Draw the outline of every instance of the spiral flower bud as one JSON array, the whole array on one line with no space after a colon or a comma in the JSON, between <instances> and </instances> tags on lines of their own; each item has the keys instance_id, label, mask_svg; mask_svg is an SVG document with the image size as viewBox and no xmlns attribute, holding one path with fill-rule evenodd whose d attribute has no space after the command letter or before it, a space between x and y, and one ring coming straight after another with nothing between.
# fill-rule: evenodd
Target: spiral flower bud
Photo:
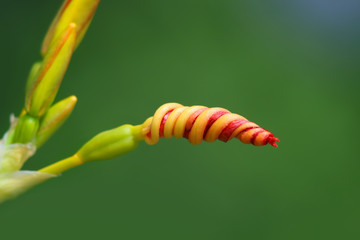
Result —
<instances>
[{"instance_id":1,"label":"spiral flower bud","mask_svg":"<svg viewBox=\"0 0 360 240\"><path fill-rule=\"evenodd\" d=\"M221 108L210 108L203 106L197 106L187 107L177 103L167 103L158 108L153 117L148 118L143 124L142 134L148 144L156 144L161 137L170 138L173 136L176 138L187 138L191 144L200 144L204 140L211 143L217 139L226 142L235 137L246 144L252 144L256 146L262 146L268 144L277 147L276 141L280 141L272 133L260 127L256 124L237 114L232 113L225 109Z\"/></svg>"}]
</instances>

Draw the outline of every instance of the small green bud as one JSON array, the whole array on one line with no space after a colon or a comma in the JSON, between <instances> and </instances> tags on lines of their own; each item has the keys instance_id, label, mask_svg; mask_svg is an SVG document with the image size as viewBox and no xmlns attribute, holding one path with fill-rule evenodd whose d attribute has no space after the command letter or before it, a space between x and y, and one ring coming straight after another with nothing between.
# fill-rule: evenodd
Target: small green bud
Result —
<instances>
[{"instance_id":1,"label":"small green bud","mask_svg":"<svg viewBox=\"0 0 360 240\"><path fill-rule=\"evenodd\" d=\"M40 126L37 134L36 141L36 145L38 148L42 145L59 129L69 116L74 108L77 101L76 96L71 96L62 100L55 104L47 111L43 117L40 122Z\"/></svg>"},{"instance_id":2,"label":"small green bud","mask_svg":"<svg viewBox=\"0 0 360 240\"><path fill-rule=\"evenodd\" d=\"M123 125L119 127L111 130L105 131L97 135L88 142L78 151L76 155L84 162L103 160L114 158L134 150L137 146L140 140L138 137L138 128L140 127L129 125Z\"/></svg>"},{"instance_id":3,"label":"small green bud","mask_svg":"<svg viewBox=\"0 0 360 240\"><path fill-rule=\"evenodd\" d=\"M10 128L7 133L6 138L6 139L5 143L7 144L11 144L14 137L15 132L16 128L14 127L15 128Z\"/></svg>"},{"instance_id":4,"label":"small green bud","mask_svg":"<svg viewBox=\"0 0 360 240\"><path fill-rule=\"evenodd\" d=\"M76 25L72 23L68 27L57 39L55 43L51 47L47 53L35 77L30 82L27 92L25 107L26 112L35 117L39 117L43 115L52 103L56 95L72 55L74 49L76 37Z\"/></svg>"},{"instance_id":5,"label":"small green bud","mask_svg":"<svg viewBox=\"0 0 360 240\"><path fill-rule=\"evenodd\" d=\"M11 143L21 143L25 144L30 142L33 140L37 133L39 126L39 119L26 114L22 116L21 116L15 128L15 131L13 136L11 140Z\"/></svg>"},{"instance_id":6,"label":"small green bud","mask_svg":"<svg viewBox=\"0 0 360 240\"><path fill-rule=\"evenodd\" d=\"M48 31L46 35L42 46L41 53L44 56L47 52L51 46L59 36L69 25L69 24L74 23L78 26L77 31L77 35L76 46L78 46L82 39L90 23L100 1L101 0L79 0L73 1L69 0L65 0L63 4L59 10Z\"/></svg>"},{"instance_id":7,"label":"small green bud","mask_svg":"<svg viewBox=\"0 0 360 240\"><path fill-rule=\"evenodd\" d=\"M28 92L36 79L37 78L35 78L41 66L42 62L36 62L32 67L29 74L27 81L26 88L26 93L28 93Z\"/></svg>"}]
</instances>

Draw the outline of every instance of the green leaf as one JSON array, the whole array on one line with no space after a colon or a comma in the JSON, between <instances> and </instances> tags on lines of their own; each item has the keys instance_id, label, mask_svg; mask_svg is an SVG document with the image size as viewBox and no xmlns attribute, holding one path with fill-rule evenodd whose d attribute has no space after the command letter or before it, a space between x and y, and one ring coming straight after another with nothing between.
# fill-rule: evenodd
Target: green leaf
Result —
<instances>
[{"instance_id":1,"label":"green leaf","mask_svg":"<svg viewBox=\"0 0 360 240\"><path fill-rule=\"evenodd\" d=\"M27 160L29 158L35 153L36 149L34 145L30 143L28 144L13 144L7 145L3 142L0 142L0 173L5 172L13 172L19 170L20 170L23 165Z\"/></svg>"},{"instance_id":2,"label":"green leaf","mask_svg":"<svg viewBox=\"0 0 360 240\"><path fill-rule=\"evenodd\" d=\"M46 173L42 173L34 171L15 171L17 172L5 173L0 173L0 203L1 203L7 200L15 197L36 185L41 183L50 178L56 177L56 175Z\"/></svg>"}]
</instances>

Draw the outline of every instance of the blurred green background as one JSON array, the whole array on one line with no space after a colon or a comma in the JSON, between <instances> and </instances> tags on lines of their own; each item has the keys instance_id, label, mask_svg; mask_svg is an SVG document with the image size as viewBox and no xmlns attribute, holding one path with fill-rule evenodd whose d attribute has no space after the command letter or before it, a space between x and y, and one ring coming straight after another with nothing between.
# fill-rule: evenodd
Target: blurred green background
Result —
<instances>
[{"instance_id":1,"label":"blurred green background","mask_svg":"<svg viewBox=\"0 0 360 240\"><path fill-rule=\"evenodd\" d=\"M153 114L157 107L166 102L179 102L185 105L221 106L240 114L272 131L281 141L278 148L248 146L234 140L226 144L219 142L191 146L186 140L163 140L153 147L142 143L136 151L111 161L90 163L65 173L61 176L36 187L20 197L0 205L0 239L181 239L277 239L360 239L359 147L360 5L358 1L295 0L291 1L271 0L185 0L181 1L161 0L148 1L140 0L102 0L86 37L72 58L57 99L74 94L80 98L74 112L62 129L26 163L24 169L37 169L72 154L86 141L99 132L126 123L138 124ZM24 86L31 64L40 59L39 51L43 36L62 1L33 0L2 1L0 9L0 23L1 31L0 130L3 134L9 126L8 119L11 112L19 113L24 101Z\"/></svg>"}]
</instances>

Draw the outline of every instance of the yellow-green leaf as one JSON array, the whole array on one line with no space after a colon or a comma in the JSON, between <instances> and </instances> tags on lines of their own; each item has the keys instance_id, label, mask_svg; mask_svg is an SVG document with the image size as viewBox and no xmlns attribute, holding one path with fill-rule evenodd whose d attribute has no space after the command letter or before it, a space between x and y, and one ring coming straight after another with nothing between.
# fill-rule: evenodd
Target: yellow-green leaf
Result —
<instances>
[{"instance_id":1,"label":"yellow-green leaf","mask_svg":"<svg viewBox=\"0 0 360 240\"><path fill-rule=\"evenodd\" d=\"M12 172L20 170L23 165L27 160L29 158L34 154L36 149L34 145L30 143L28 144L12 144L8 145L3 142L0 142L0 173L5 172Z\"/></svg>"},{"instance_id":2,"label":"yellow-green leaf","mask_svg":"<svg viewBox=\"0 0 360 240\"><path fill-rule=\"evenodd\" d=\"M42 173L34 171L15 171L17 172L5 173L0 173L0 203L1 203L7 200L15 197L29 189L34 186L43 182L48 179L52 178L57 176L50 174L46 173Z\"/></svg>"}]
</instances>

